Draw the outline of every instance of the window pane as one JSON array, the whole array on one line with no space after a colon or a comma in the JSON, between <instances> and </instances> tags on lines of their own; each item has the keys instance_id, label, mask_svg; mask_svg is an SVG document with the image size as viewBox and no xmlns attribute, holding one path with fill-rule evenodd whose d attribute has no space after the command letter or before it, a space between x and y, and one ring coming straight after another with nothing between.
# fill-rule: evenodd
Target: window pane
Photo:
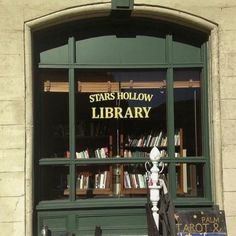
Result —
<instances>
[{"instance_id":1,"label":"window pane","mask_svg":"<svg viewBox=\"0 0 236 236\"><path fill-rule=\"evenodd\" d=\"M108 163L110 158L130 158L134 164L136 159L149 159L149 154L153 146L158 146L161 151L163 156L167 155L166 120L166 72L161 71L115 71L103 72L105 71L83 72L77 71L76 76L76 81L78 85L78 92L76 96L76 160L93 158L100 159L105 163L106 158ZM105 170L99 170L94 167L82 167L77 169L82 173L78 174L79 178L87 176L93 184L89 185L93 190L89 191L92 195L109 196L139 196L146 193L146 190L139 190L144 187L135 187L131 185L129 189L125 183L124 172L130 176L141 178L144 174L145 169L144 166L137 168L138 164L126 165L110 165L105 164L104 168L109 168L109 175L114 176L109 180L113 182L109 186L110 189L96 189L96 179L103 175Z\"/></svg>"},{"instance_id":2,"label":"window pane","mask_svg":"<svg viewBox=\"0 0 236 236\"><path fill-rule=\"evenodd\" d=\"M128 164L122 167L123 169L122 174L123 172L123 176L121 176L121 184L122 194L125 196L139 197L144 195L147 194L147 188L146 175L146 171L144 165L145 164L132 164L128 165Z\"/></svg>"},{"instance_id":3,"label":"window pane","mask_svg":"<svg viewBox=\"0 0 236 236\"><path fill-rule=\"evenodd\" d=\"M69 103L68 96L68 80L67 71L63 70L41 70L40 73L41 93L41 106L40 115L42 125L41 132L41 158L55 158L68 157L69 145L69 132L68 121L69 111L68 107Z\"/></svg>"},{"instance_id":4,"label":"window pane","mask_svg":"<svg viewBox=\"0 0 236 236\"><path fill-rule=\"evenodd\" d=\"M92 198L99 197L109 197L113 196L113 183L112 178L113 178L112 174L113 174L112 166L104 164L105 165L76 166L76 179L76 181L75 179L76 187L76 195L78 199Z\"/></svg>"},{"instance_id":5,"label":"window pane","mask_svg":"<svg viewBox=\"0 0 236 236\"><path fill-rule=\"evenodd\" d=\"M40 169L41 180L40 183L40 191L39 191L41 195L40 200L58 200L67 199L69 195L69 170L68 166L61 166L57 165L55 166L41 166Z\"/></svg>"},{"instance_id":6,"label":"window pane","mask_svg":"<svg viewBox=\"0 0 236 236\"><path fill-rule=\"evenodd\" d=\"M183 156L185 155L190 156L198 156L202 155L202 135L201 128L202 130L201 118L202 114L201 107L201 89L200 74L200 70L196 69L179 69L174 71L174 110L175 124L176 134L181 135L183 142L179 142L180 147L180 151L176 150L176 156Z\"/></svg>"},{"instance_id":7,"label":"window pane","mask_svg":"<svg viewBox=\"0 0 236 236\"><path fill-rule=\"evenodd\" d=\"M176 164L176 174L177 192L177 196L180 197L203 197L204 195L204 183L203 179L204 173L204 165L202 164L193 164L180 163Z\"/></svg>"}]
</instances>

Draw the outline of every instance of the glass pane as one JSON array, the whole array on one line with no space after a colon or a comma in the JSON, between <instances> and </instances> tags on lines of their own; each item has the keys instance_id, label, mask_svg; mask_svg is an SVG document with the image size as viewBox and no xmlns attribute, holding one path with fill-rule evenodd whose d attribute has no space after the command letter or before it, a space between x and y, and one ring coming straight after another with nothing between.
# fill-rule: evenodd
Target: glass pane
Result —
<instances>
[{"instance_id":1,"label":"glass pane","mask_svg":"<svg viewBox=\"0 0 236 236\"><path fill-rule=\"evenodd\" d=\"M144 71L134 72L127 71L127 72L93 72L88 73L82 72L77 73L78 90L76 108L77 135L76 146L76 153L88 152L89 157L97 157L96 152L100 153L104 149L107 153L106 157L147 157L151 147L156 146L161 147L166 156L166 147L167 143L166 132L166 105L165 82L165 71L160 71L148 72Z\"/></svg>"},{"instance_id":2,"label":"glass pane","mask_svg":"<svg viewBox=\"0 0 236 236\"><path fill-rule=\"evenodd\" d=\"M193 164L179 163L177 164L176 165L176 174L177 192L177 196L180 197L204 197L204 183L203 179L204 173L204 165L202 164Z\"/></svg>"},{"instance_id":3,"label":"glass pane","mask_svg":"<svg viewBox=\"0 0 236 236\"><path fill-rule=\"evenodd\" d=\"M56 158L69 157L69 128L68 123L69 109L68 107L69 103L67 71L65 70L40 70L40 81L42 89L40 99L41 97L41 104L40 117L42 125L40 136L41 136L41 158Z\"/></svg>"},{"instance_id":4,"label":"glass pane","mask_svg":"<svg viewBox=\"0 0 236 236\"><path fill-rule=\"evenodd\" d=\"M76 169L76 181L75 179L76 187L76 194L77 198L81 199L86 198L91 198L103 196L104 197L109 197L113 195L113 186L112 181L113 175L112 177L113 172L112 167L111 165L93 165L89 166L77 166Z\"/></svg>"},{"instance_id":5,"label":"glass pane","mask_svg":"<svg viewBox=\"0 0 236 236\"><path fill-rule=\"evenodd\" d=\"M176 131L175 132L176 152L176 157L183 156L198 156L202 155L202 128L201 119L202 115L201 106L201 79L200 81L201 74L199 69L179 69L174 71L174 107L175 127ZM179 139L176 137L180 137Z\"/></svg>"},{"instance_id":6,"label":"glass pane","mask_svg":"<svg viewBox=\"0 0 236 236\"><path fill-rule=\"evenodd\" d=\"M128 165L124 165L123 168L123 172L122 170L123 175L121 177L121 194L124 196L129 197L127 196L134 197L138 197L147 194L147 188L146 175L146 171L144 165L145 164L130 164Z\"/></svg>"},{"instance_id":7,"label":"glass pane","mask_svg":"<svg viewBox=\"0 0 236 236\"><path fill-rule=\"evenodd\" d=\"M106 158L125 158L134 160L137 159L149 159L149 154L153 146L158 146L163 156L167 156L166 119L166 72L161 70L159 71L112 71L76 72L76 80L78 87L78 92L76 95L76 158L79 164L80 159L89 159L93 158L102 160L104 165L82 167L78 167L78 178L88 178L91 191L85 190L81 191L81 186L77 195L80 197L93 196L111 196L115 197L119 196L138 196L146 193L142 185L138 187L124 185L124 171L130 176L141 178L144 174L145 169L142 165L138 171L136 163L128 166L118 165L107 165ZM106 170L109 166L109 175L111 175L109 188L96 189L96 178L99 178L101 172L103 176L105 170L100 170L103 166Z\"/></svg>"},{"instance_id":8,"label":"glass pane","mask_svg":"<svg viewBox=\"0 0 236 236\"><path fill-rule=\"evenodd\" d=\"M41 195L40 197L41 199L39 200L56 200L67 199L69 195L69 180L68 182L69 176L69 170L68 166L63 166L58 165L54 166L41 166L40 169L41 180L40 183L40 191L39 191Z\"/></svg>"},{"instance_id":9,"label":"glass pane","mask_svg":"<svg viewBox=\"0 0 236 236\"><path fill-rule=\"evenodd\" d=\"M119 102L120 107L127 112L132 111L131 117L124 119L120 123L120 129L124 136L124 147L121 151L120 155L123 157L134 158L148 158L152 147L157 145L164 157L167 153L166 118L166 96L165 83L166 73L163 71L155 71L153 72L142 72L116 73L115 76L117 82L131 84L120 89L121 98ZM143 82L143 88L141 85Z\"/></svg>"}]
</instances>

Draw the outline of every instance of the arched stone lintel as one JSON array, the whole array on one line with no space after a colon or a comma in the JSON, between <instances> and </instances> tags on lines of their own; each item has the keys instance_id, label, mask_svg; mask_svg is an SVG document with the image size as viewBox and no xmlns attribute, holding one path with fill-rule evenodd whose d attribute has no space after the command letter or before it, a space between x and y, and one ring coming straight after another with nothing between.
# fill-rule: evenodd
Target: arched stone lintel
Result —
<instances>
[{"instance_id":1,"label":"arched stone lintel","mask_svg":"<svg viewBox=\"0 0 236 236\"><path fill-rule=\"evenodd\" d=\"M215 28L217 24L213 22L202 17L179 10L170 8L163 7L158 5L139 4L135 4L132 12L132 16L150 18L155 19L159 19L175 23L186 26L205 32L209 32ZM108 16L111 11L111 5L110 1L101 3L84 5L66 9L48 14L33 20L26 21L25 24L33 31L59 24L76 20L92 18L97 17Z\"/></svg>"}]
</instances>

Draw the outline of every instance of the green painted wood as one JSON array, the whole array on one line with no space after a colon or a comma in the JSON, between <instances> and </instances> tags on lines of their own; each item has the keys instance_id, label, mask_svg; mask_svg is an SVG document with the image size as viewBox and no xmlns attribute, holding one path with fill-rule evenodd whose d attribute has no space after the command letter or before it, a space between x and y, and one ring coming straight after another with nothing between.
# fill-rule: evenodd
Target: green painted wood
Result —
<instances>
[{"instance_id":1,"label":"green painted wood","mask_svg":"<svg viewBox=\"0 0 236 236\"><path fill-rule=\"evenodd\" d=\"M110 35L106 36L103 36L76 41L76 63L84 65L113 65L124 65L126 64L135 65L139 64L144 65L152 64L156 65L163 64L168 64L166 50L165 39L152 36L147 36L139 35L133 38L119 38L114 35ZM173 41L173 63L177 64L192 63L201 63L201 47L195 46L180 42ZM68 45L64 45L62 46L46 50L40 53L40 67L46 67L49 65L54 68L62 66L66 67L69 62L68 50Z\"/></svg>"},{"instance_id":2,"label":"green painted wood","mask_svg":"<svg viewBox=\"0 0 236 236\"><path fill-rule=\"evenodd\" d=\"M124 10L122 11L127 10L133 10L133 8L134 0L112 0L111 3L112 7L111 5L112 10L122 10L120 11Z\"/></svg>"},{"instance_id":3,"label":"green painted wood","mask_svg":"<svg viewBox=\"0 0 236 236\"><path fill-rule=\"evenodd\" d=\"M43 226L43 225L47 225L52 235L56 235L62 232L66 232L73 233L77 235L94 235L94 231L96 226L101 226L104 235L119 235L123 234L128 235L142 235L147 234L147 220L145 207L139 208L133 208L132 210L128 207L124 208L94 209L89 211L87 210L45 211L39 211L37 215L38 221L38 236Z\"/></svg>"},{"instance_id":4,"label":"green painted wood","mask_svg":"<svg viewBox=\"0 0 236 236\"><path fill-rule=\"evenodd\" d=\"M39 210L45 210L50 209L48 210L63 209L86 209L90 210L94 208L103 208L108 207L112 208L123 207L121 208L128 207L143 207L147 201L146 197L142 198L119 198L115 197L117 198L107 198L87 199L80 199L75 201L63 200L46 201L42 201L37 205L36 209Z\"/></svg>"},{"instance_id":5,"label":"green painted wood","mask_svg":"<svg viewBox=\"0 0 236 236\"><path fill-rule=\"evenodd\" d=\"M204 166L204 184L205 182L204 189L204 193L206 198L212 199L211 177L210 157L209 142L209 117L208 110L209 112L208 105L208 82L207 78L208 73L208 69L207 64L208 66L207 59L207 43L203 43L201 50L202 54L202 61L203 59L205 65L202 69L202 97L202 101L201 108L203 113L202 120L202 124L203 141L202 139L203 145L203 154L206 158L208 160Z\"/></svg>"},{"instance_id":6,"label":"green painted wood","mask_svg":"<svg viewBox=\"0 0 236 236\"><path fill-rule=\"evenodd\" d=\"M205 207L212 206L211 195L210 170L208 139L207 74L207 47L205 43L202 47L202 41L196 42L195 38L191 43L191 39L183 40L184 36L181 31L182 36L178 39L175 34L178 30L165 36L156 36L150 34L125 37L108 34L89 38L83 37L76 41L73 37L69 38L68 45L63 45L48 49L40 52L40 57L39 68L67 68L69 76L69 85L70 89L69 96L70 109L69 107L70 150L72 158L63 160L58 158L52 159L46 158L39 160L39 165L70 165L70 183L73 187L70 193L70 198L66 200L44 201L40 202L36 207L38 214L38 235L43 224L48 224L52 230L52 235L60 235L61 233L70 232L80 235L93 235L94 231L96 225L101 225L104 235L140 235L147 234L146 217L144 209L146 198L115 198L81 199L76 200L75 195L75 169L76 165L97 165L121 163L143 163L147 160L143 158L132 158L132 160L124 158L111 158L108 160L98 160L94 159L84 160L75 160L75 69L89 69L96 68L100 69L117 68L121 69L160 68L167 70L167 105L168 148L169 158L164 158L164 162L169 163L170 188L175 205L182 207L194 207L192 206ZM202 100L203 120L202 120L204 136L203 141L203 156L197 157L174 158L174 115L173 92L173 68L193 68L195 67L202 68L203 79L202 84L203 89ZM177 198L175 193L176 189L176 184L175 167L176 163L204 163L204 175L205 181L204 187L205 194L204 198L193 198L189 197L181 198Z\"/></svg>"},{"instance_id":7,"label":"green painted wood","mask_svg":"<svg viewBox=\"0 0 236 236\"><path fill-rule=\"evenodd\" d=\"M198 46L187 44L183 42L173 41L173 63L179 64L186 63L200 63L201 61L201 46L202 45Z\"/></svg>"},{"instance_id":8,"label":"green painted wood","mask_svg":"<svg viewBox=\"0 0 236 236\"><path fill-rule=\"evenodd\" d=\"M76 126L75 117L75 95L76 91L75 90L75 73L74 68L69 68L69 119L69 143L70 157L70 161L74 160L75 158L76 147L75 142L75 124ZM75 183L76 179L75 172L75 166L72 162L70 165L70 175L69 179L70 183L70 189L69 196L71 201L74 201L76 197L75 191ZM75 41L73 37L70 37L68 42L69 48L69 63L72 64L75 62Z\"/></svg>"},{"instance_id":9,"label":"green painted wood","mask_svg":"<svg viewBox=\"0 0 236 236\"><path fill-rule=\"evenodd\" d=\"M76 42L76 62L79 64L107 64L105 65L114 64L122 65L129 64L156 64L165 63L165 39L151 36L138 35L132 38L128 37L118 37L114 35L107 35L94 38L90 38L82 40Z\"/></svg>"},{"instance_id":10,"label":"green painted wood","mask_svg":"<svg viewBox=\"0 0 236 236\"><path fill-rule=\"evenodd\" d=\"M145 208L141 209L132 209L132 211L128 208L124 209L117 209L97 210L93 212L87 212L89 211L81 212L77 217L77 232L81 235L92 235L93 230L91 231L97 225L101 226L103 235L119 235L123 234L130 235L140 235L147 234L147 220Z\"/></svg>"},{"instance_id":11,"label":"green painted wood","mask_svg":"<svg viewBox=\"0 0 236 236\"><path fill-rule=\"evenodd\" d=\"M67 214L60 212L56 213L58 212L50 213L52 212L39 212L37 213L38 225L38 236L41 236L41 231L43 226L45 225L49 227L51 235L56 235L63 232L67 232L69 223L68 220L68 214Z\"/></svg>"},{"instance_id":12,"label":"green painted wood","mask_svg":"<svg viewBox=\"0 0 236 236\"><path fill-rule=\"evenodd\" d=\"M140 163L144 163L149 159L145 158L135 158L133 157L132 159L128 158L121 158L113 157L115 158L110 158L107 160L102 160L93 158L84 160L83 159L79 160L70 161L69 159L61 158L50 158L40 159L39 164L40 165L67 165L70 163L72 163L76 165L85 165L83 164L92 165L102 165L106 164L110 165L119 163L120 164L125 164ZM165 158L161 160L165 163L173 162L176 163L204 163L208 160L205 157L199 156L197 158L194 156L192 157L190 156L183 159L184 158Z\"/></svg>"},{"instance_id":13,"label":"green painted wood","mask_svg":"<svg viewBox=\"0 0 236 236\"><path fill-rule=\"evenodd\" d=\"M40 63L45 64L67 64L69 63L68 52L68 45L64 45L57 47L46 50L40 53Z\"/></svg>"}]
</instances>

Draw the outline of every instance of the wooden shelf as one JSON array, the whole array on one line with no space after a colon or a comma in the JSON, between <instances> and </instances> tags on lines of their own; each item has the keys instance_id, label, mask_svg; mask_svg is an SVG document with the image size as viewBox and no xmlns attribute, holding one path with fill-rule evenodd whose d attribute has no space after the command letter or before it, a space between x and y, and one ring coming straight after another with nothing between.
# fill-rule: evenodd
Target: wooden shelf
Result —
<instances>
[{"instance_id":1,"label":"wooden shelf","mask_svg":"<svg viewBox=\"0 0 236 236\"><path fill-rule=\"evenodd\" d=\"M122 190L122 194L126 195L127 194L147 194L147 189L145 188L125 188Z\"/></svg>"},{"instance_id":2,"label":"wooden shelf","mask_svg":"<svg viewBox=\"0 0 236 236\"><path fill-rule=\"evenodd\" d=\"M110 188L100 189L78 189L77 187L76 191L76 195L92 195L90 194L95 195L111 195L112 193L112 192ZM65 189L64 191L64 195L67 196L69 195L69 189Z\"/></svg>"}]
</instances>

